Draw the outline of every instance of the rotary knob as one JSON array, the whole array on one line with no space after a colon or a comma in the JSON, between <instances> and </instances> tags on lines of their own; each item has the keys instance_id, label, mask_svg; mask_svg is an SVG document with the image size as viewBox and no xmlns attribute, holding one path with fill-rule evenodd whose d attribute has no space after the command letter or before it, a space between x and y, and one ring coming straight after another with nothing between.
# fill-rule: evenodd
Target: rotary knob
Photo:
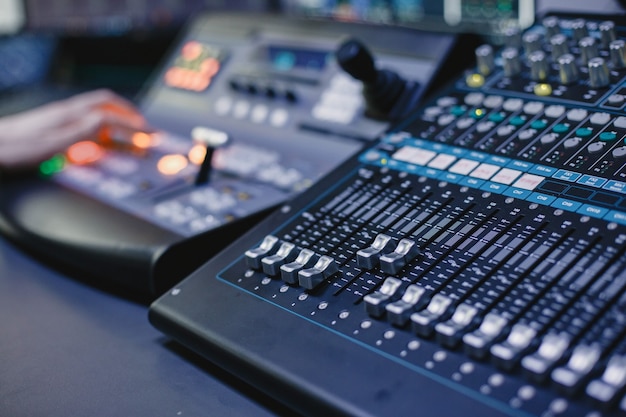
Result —
<instances>
[{"instance_id":1,"label":"rotary knob","mask_svg":"<svg viewBox=\"0 0 626 417\"><path fill-rule=\"evenodd\" d=\"M583 64L587 64L593 58L598 57L598 46L596 42L595 38L588 36L583 38L579 41L579 45L581 53L581 57Z\"/></svg>"},{"instance_id":2,"label":"rotary knob","mask_svg":"<svg viewBox=\"0 0 626 417\"><path fill-rule=\"evenodd\" d=\"M559 74L561 83L565 85L570 84L578 80L578 69L575 61L575 57L570 54L564 54L559 57L557 61L559 66Z\"/></svg>"},{"instance_id":3,"label":"rotary knob","mask_svg":"<svg viewBox=\"0 0 626 417\"><path fill-rule=\"evenodd\" d=\"M611 42L609 46L610 56L611 62L614 68L619 69L626 68L626 43L622 39L618 40L615 40Z\"/></svg>"},{"instance_id":4,"label":"rotary knob","mask_svg":"<svg viewBox=\"0 0 626 417\"><path fill-rule=\"evenodd\" d=\"M600 23L598 27L601 36L602 48L608 49L611 43L616 40L616 36L615 25L613 21L606 21Z\"/></svg>"},{"instance_id":5,"label":"rotary knob","mask_svg":"<svg viewBox=\"0 0 626 417\"><path fill-rule=\"evenodd\" d=\"M548 73L548 64L547 60L546 55L543 51L538 50L531 53L528 57L530 67L531 75L531 79L535 81L543 81L547 79Z\"/></svg>"},{"instance_id":6,"label":"rotary knob","mask_svg":"<svg viewBox=\"0 0 626 417\"><path fill-rule=\"evenodd\" d=\"M589 72L589 79L590 85L594 88L599 88L608 86L610 82L609 71L607 66L603 58L597 57L591 59L588 64Z\"/></svg>"},{"instance_id":7,"label":"rotary knob","mask_svg":"<svg viewBox=\"0 0 626 417\"><path fill-rule=\"evenodd\" d=\"M518 49L511 47L507 47L501 51L501 55L503 63L503 68L505 76L510 77L518 75L521 71L521 64Z\"/></svg>"},{"instance_id":8,"label":"rotary knob","mask_svg":"<svg viewBox=\"0 0 626 417\"><path fill-rule=\"evenodd\" d=\"M493 49L489 44L485 44L476 48L475 53L477 64L477 68L480 73L484 75L489 75L492 71L494 67L494 54Z\"/></svg>"}]
</instances>

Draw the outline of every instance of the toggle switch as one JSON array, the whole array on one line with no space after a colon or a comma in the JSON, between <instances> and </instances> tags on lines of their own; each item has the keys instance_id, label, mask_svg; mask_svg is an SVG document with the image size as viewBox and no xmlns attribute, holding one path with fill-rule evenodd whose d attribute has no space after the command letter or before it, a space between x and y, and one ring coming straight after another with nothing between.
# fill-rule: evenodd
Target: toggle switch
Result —
<instances>
[{"instance_id":1,"label":"toggle switch","mask_svg":"<svg viewBox=\"0 0 626 417\"><path fill-rule=\"evenodd\" d=\"M214 152L216 149L225 145L229 142L229 137L225 132L201 126L197 126L192 129L191 134L193 141L206 147L206 152L195 180L195 185L201 185L206 184L210 181Z\"/></svg>"}]
</instances>

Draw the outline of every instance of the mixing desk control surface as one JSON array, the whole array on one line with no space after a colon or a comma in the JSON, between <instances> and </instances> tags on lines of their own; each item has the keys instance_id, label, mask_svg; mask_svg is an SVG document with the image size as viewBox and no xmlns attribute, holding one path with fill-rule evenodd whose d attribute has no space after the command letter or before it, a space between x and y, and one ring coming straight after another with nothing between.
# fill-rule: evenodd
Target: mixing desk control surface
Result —
<instances>
[{"instance_id":1,"label":"mixing desk control surface","mask_svg":"<svg viewBox=\"0 0 626 417\"><path fill-rule=\"evenodd\" d=\"M461 78L372 146L335 170L329 177L281 209L155 302L149 312L153 325L304 414L338 413L348 415L415 415L606 416L626 413L626 119L623 115L625 74L624 21L554 14L522 34L510 31L502 48L485 45L476 49L476 67L465 72Z\"/></svg>"}]
</instances>

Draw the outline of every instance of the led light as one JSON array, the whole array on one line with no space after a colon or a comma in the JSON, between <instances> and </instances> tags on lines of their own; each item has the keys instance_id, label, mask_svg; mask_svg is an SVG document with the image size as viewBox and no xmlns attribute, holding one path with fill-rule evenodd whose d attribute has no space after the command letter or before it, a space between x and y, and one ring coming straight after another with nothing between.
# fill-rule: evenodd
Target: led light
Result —
<instances>
[{"instance_id":1,"label":"led light","mask_svg":"<svg viewBox=\"0 0 626 417\"><path fill-rule=\"evenodd\" d=\"M206 147L201 144L197 144L192 147L188 153L188 157L192 164L199 165L203 162L206 155Z\"/></svg>"},{"instance_id":2,"label":"led light","mask_svg":"<svg viewBox=\"0 0 626 417\"><path fill-rule=\"evenodd\" d=\"M543 83L539 83L534 86L534 93L539 96L548 96L552 94L552 88L550 84Z\"/></svg>"},{"instance_id":3,"label":"led light","mask_svg":"<svg viewBox=\"0 0 626 417\"><path fill-rule=\"evenodd\" d=\"M64 155L56 155L51 158L47 160L42 162L39 167L39 170L42 175L49 176L61 171L64 167L66 162Z\"/></svg>"},{"instance_id":4,"label":"led light","mask_svg":"<svg viewBox=\"0 0 626 417\"><path fill-rule=\"evenodd\" d=\"M100 159L104 155L104 151L102 147L96 143L91 141L82 141L74 144L69 147L66 154L69 162L78 165L83 165L92 163Z\"/></svg>"},{"instance_id":5,"label":"led light","mask_svg":"<svg viewBox=\"0 0 626 417\"><path fill-rule=\"evenodd\" d=\"M166 175L175 175L187 167L188 163L188 159L184 155L176 154L170 154L162 157L157 163L157 169L161 174Z\"/></svg>"},{"instance_id":6,"label":"led light","mask_svg":"<svg viewBox=\"0 0 626 417\"><path fill-rule=\"evenodd\" d=\"M475 73L468 75L466 78L466 82L469 87L476 88L480 87L484 84L485 80L483 75L476 73Z\"/></svg>"},{"instance_id":7,"label":"led light","mask_svg":"<svg viewBox=\"0 0 626 417\"><path fill-rule=\"evenodd\" d=\"M136 132L132 135L131 140L134 146L141 149L146 149L155 145L155 140L154 135L149 134L144 132Z\"/></svg>"}]
</instances>

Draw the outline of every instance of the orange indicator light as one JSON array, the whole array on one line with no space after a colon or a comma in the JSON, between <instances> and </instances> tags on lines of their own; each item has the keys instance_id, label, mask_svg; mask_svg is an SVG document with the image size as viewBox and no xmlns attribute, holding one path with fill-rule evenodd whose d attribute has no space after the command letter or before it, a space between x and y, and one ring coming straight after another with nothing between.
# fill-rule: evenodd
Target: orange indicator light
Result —
<instances>
[{"instance_id":1,"label":"orange indicator light","mask_svg":"<svg viewBox=\"0 0 626 417\"><path fill-rule=\"evenodd\" d=\"M98 160L104 155L104 151L101 146L94 142L90 141L81 141L70 146L67 151L67 159L72 163L79 165L83 165L92 163Z\"/></svg>"},{"instance_id":2,"label":"orange indicator light","mask_svg":"<svg viewBox=\"0 0 626 417\"><path fill-rule=\"evenodd\" d=\"M146 149L154 145L154 136L144 132L137 132L132 135L131 140L134 146L138 147L136 148Z\"/></svg>"},{"instance_id":3,"label":"orange indicator light","mask_svg":"<svg viewBox=\"0 0 626 417\"><path fill-rule=\"evenodd\" d=\"M202 164L206 155L206 147L200 144L198 144L193 146L190 150L188 154L188 157L191 162L192 163L198 165Z\"/></svg>"},{"instance_id":4,"label":"orange indicator light","mask_svg":"<svg viewBox=\"0 0 626 417\"><path fill-rule=\"evenodd\" d=\"M175 175L187 167L188 163L187 159L184 155L176 154L170 154L162 157L157 163L157 169L161 174L166 175Z\"/></svg>"}]
</instances>

